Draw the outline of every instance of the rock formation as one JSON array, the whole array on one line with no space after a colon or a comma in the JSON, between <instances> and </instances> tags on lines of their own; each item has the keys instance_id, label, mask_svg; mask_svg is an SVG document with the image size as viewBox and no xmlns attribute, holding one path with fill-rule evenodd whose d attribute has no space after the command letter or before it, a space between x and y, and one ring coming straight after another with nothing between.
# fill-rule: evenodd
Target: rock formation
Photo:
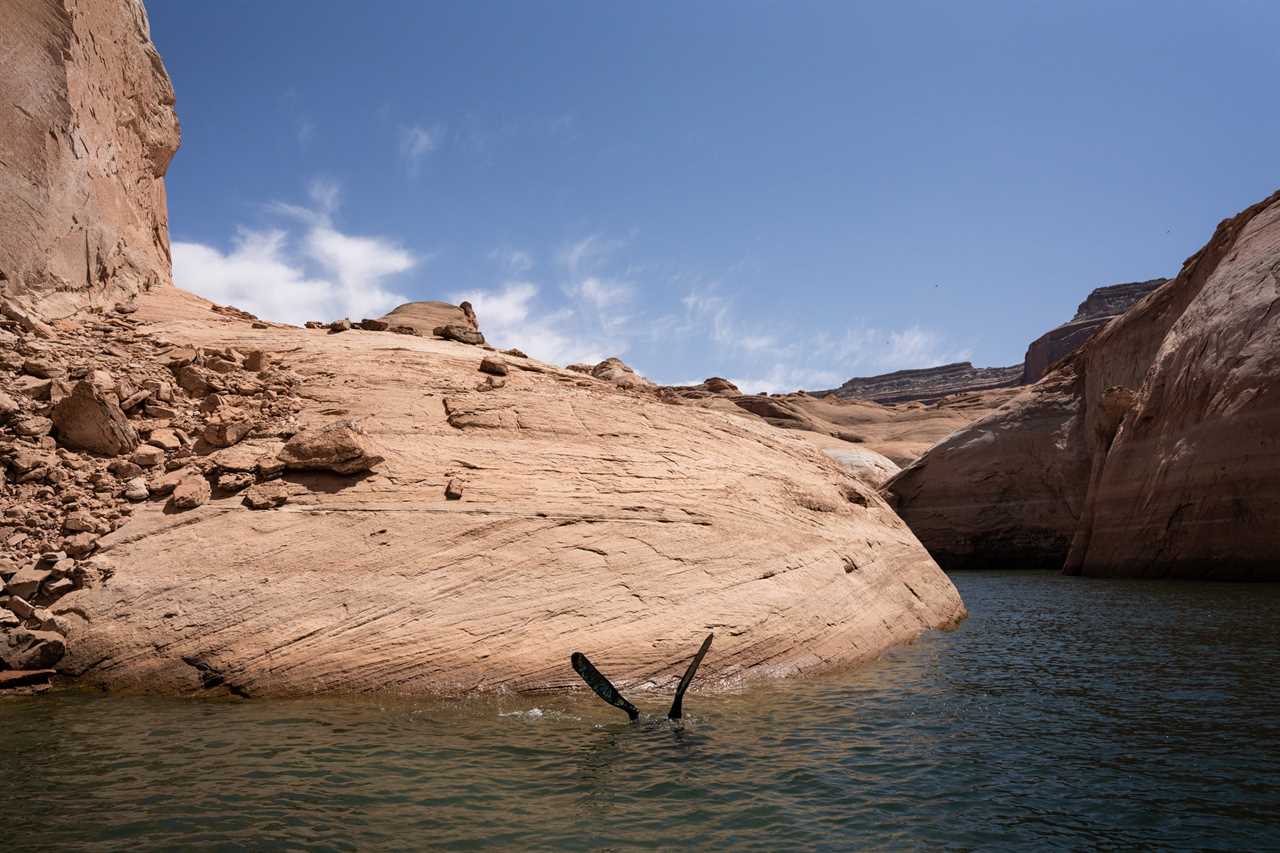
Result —
<instances>
[{"instance_id":1,"label":"rock formation","mask_svg":"<svg viewBox=\"0 0 1280 853\"><path fill-rule=\"evenodd\" d=\"M1023 364L1022 384L1033 384L1045 375L1052 365L1079 348L1112 320L1126 311L1148 294L1163 284L1168 279L1158 278L1147 281L1113 285L1096 289L1080 304L1074 317L1066 323L1046 333L1029 345Z\"/></svg>"},{"instance_id":2,"label":"rock formation","mask_svg":"<svg viewBox=\"0 0 1280 853\"><path fill-rule=\"evenodd\" d=\"M90 306L110 306L155 286L171 284L164 175L180 140L172 87L151 39L142 0L0 0L0 213L0 310L31 325Z\"/></svg>"},{"instance_id":3,"label":"rock formation","mask_svg":"<svg viewBox=\"0 0 1280 853\"><path fill-rule=\"evenodd\" d=\"M383 461L362 477L301 469L234 495L214 492L204 503L176 515L160 497L133 505L128 523L98 539L88 566L100 581L80 585L56 602L68 624L61 670L90 684L144 691L204 693L211 680L242 695L284 695L328 691L462 692L571 686L568 652L589 646L629 686L668 684L687 663L688 635L716 629L718 654L706 674L727 682L843 667L963 615L955 589L877 493L794 433L691 405L671 405L653 388L624 386L511 355L502 387L476 389L485 349L433 338L392 334L330 335L284 327L265 329L211 312L209 304L169 287L141 299L135 319L148 337L181 341L207 371L214 352L272 352L298 380L295 435L307 436L337 418L357 421ZM194 455L208 475L294 460L294 451L238 453L253 437L232 448Z\"/></svg>"},{"instance_id":4,"label":"rock formation","mask_svg":"<svg viewBox=\"0 0 1280 853\"><path fill-rule=\"evenodd\" d=\"M976 368L968 361L926 368L902 370L876 376L852 378L835 390L814 392L816 396L831 395L845 399L867 400L885 404L915 402L934 402L950 395L1014 387L1021 383L1022 366Z\"/></svg>"},{"instance_id":5,"label":"rock formation","mask_svg":"<svg viewBox=\"0 0 1280 853\"><path fill-rule=\"evenodd\" d=\"M711 378L697 386L663 387L658 392L666 399L759 420L779 428L802 431L806 440L822 449L846 453L845 459L851 459L862 451L870 451L896 465L908 465L944 437L992 412L1016 393L1018 389L1003 389L948 396L930 404L915 402L898 405L882 405L873 402L839 398L831 395L818 397L803 392L775 395L745 395L725 379ZM872 467L880 471L888 470L878 463Z\"/></svg>"},{"instance_id":6,"label":"rock formation","mask_svg":"<svg viewBox=\"0 0 1280 853\"><path fill-rule=\"evenodd\" d=\"M417 301L400 305L381 318L380 322L387 325L383 328L397 328L410 329L417 334L429 336L434 334L437 328L451 326L465 328L474 332L480 330L475 313L468 301L458 305L437 301Z\"/></svg>"},{"instance_id":7,"label":"rock formation","mask_svg":"<svg viewBox=\"0 0 1280 853\"><path fill-rule=\"evenodd\" d=\"M1274 404L1280 389L1280 201L1279 193L1222 222L1207 245L1185 263L1177 276L1106 327L1037 384L1025 389L999 410L939 444L887 485L903 517L944 567L989 566L1066 567L1068 572L1092 575L1280 579L1280 499L1274 486L1280 479L1280 409Z\"/></svg>"},{"instance_id":8,"label":"rock formation","mask_svg":"<svg viewBox=\"0 0 1280 853\"><path fill-rule=\"evenodd\" d=\"M690 639L717 630L716 654L702 672L725 683L843 667L964 616L957 592L913 535L873 489L800 437L739 414L677 403L616 359L577 373L485 347L469 304L413 303L383 317L286 327L183 293L170 286L162 176L178 140L170 90L137 0L0 0L4 4L0 197L0 264L5 312L0 331L0 668L25 670L0 680L4 685L40 683L51 669L100 687L183 694L292 695L321 691L459 694L482 689L537 689L577 684L566 662L571 651L590 647L623 687L673 682L686 664Z\"/></svg>"}]
</instances>

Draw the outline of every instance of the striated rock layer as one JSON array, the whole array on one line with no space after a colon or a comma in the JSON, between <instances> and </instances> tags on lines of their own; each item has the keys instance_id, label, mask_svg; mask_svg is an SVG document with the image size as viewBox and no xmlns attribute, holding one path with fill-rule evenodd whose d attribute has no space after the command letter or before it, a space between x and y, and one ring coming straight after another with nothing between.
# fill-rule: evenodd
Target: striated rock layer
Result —
<instances>
[{"instance_id":1,"label":"striated rock layer","mask_svg":"<svg viewBox=\"0 0 1280 853\"><path fill-rule=\"evenodd\" d=\"M1095 289L1079 306L1072 320L1046 333L1031 343L1024 358L1022 384L1033 384L1045 375L1056 362L1078 349L1116 317L1122 314L1147 295L1163 284L1168 279L1158 278L1146 281L1114 285Z\"/></svg>"},{"instance_id":2,"label":"striated rock layer","mask_svg":"<svg viewBox=\"0 0 1280 853\"><path fill-rule=\"evenodd\" d=\"M110 305L152 287L171 283L165 193L162 179L180 140L171 84L149 34L147 16L140 0L0 0L0 239L0 309L31 324L66 315L88 305Z\"/></svg>"},{"instance_id":3,"label":"striated rock layer","mask_svg":"<svg viewBox=\"0 0 1280 853\"><path fill-rule=\"evenodd\" d=\"M1013 387L1021 383L1022 366L978 368L966 361L933 367L902 370L870 377L851 378L837 389L814 393L848 399L867 400L884 404L915 402L934 402L953 394L968 393Z\"/></svg>"},{"instance_id":4,"label":"striated rock layer","mask_svg":"<svg viewBox=\"0 0 1280 853\"><path fill-rule=\"evenodd\" d=\"M1185 263L1178 276L1112 323L1035 386L1025 389L1001 409L936 446L887 485L903 517L945 568L1000 565L1033 567L1064 566L1068 572L1099 576L1280 579L1280 369L1280 197L1280 192L1221 223L1208 244Z\"/></svg>"},{"instance_id":5,"label":"striated rock layer","mask_svg":"<svg viewBox=\"0 0 1280 853\"><path fill-rule=\"evenodd\" d=\"M487 351L456 342L394 334L330 335L325 330L257 329L170 287L143 299L138 315L147 333L207 352L260 350L298 376L299 427L304 431L339 420L358 422L380 465L356 477L307 470L284 473L289 501L280 506L218 495L192 510L173 514L160 501L140 504L129 523L99 540L92 563L105 582L69 592L58 604L72 620L61 670L111 688L174 693L224 688L254 696L336 691L454 694L487 689L531 690L575 685L568 654L584 649L629 687L674 682L700 637L715 630L717 641L702 670L725 682L848 666L964 615L957 592L913 535L876 492L793 433L715 411L664 403L657 394L508 355L505 382L494 386L478 368Z\"/></svg>"}]
</instances>

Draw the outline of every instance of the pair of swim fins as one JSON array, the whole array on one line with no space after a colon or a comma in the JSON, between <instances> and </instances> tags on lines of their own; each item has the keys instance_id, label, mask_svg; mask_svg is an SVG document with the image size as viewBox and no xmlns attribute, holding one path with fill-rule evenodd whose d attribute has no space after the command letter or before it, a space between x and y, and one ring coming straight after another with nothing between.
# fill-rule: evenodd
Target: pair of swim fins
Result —
<instances>
[{"instance_id":1,"label":"pair of swim fins","mask_svg":"<svg viewBox=\"0 0 1280 853\"><path fill-rule=\"evenodd\" d=\"M574 652L571 656L571 664L574 669L599 697L608 703L626 712L631 721L635 722L639 716L639 710L622 696L610 681L580 652ZM681 720L683 697L712 642L714 633L707 636L680 681L672 704L667 716L669 720Z\"/></svg>"}]
</instances>

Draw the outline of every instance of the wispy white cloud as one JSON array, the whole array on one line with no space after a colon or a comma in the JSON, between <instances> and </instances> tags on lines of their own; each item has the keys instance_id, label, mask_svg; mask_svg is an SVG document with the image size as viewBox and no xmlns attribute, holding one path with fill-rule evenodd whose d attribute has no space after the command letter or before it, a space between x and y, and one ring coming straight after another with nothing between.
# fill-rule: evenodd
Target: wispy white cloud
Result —
<instances>
[{"instance_id":1,"label":"wispy white cloud","mask_svg":"<svg viewBox=\"0 0 1280 853\"><path fill-rule=\"evenodd\" d=\"M437 148L444 131L439 125L429 128L418 125L401 128L400 139L400 152L402 157L406 162L410 175L416 177L420 172L423 160Z\"/></svg>"},{"instance_id":2,"label":"wispy white cloud","mask_svg":"<svg viewBox=\"0 0 1280 853\"><path fill-rule=\"evenodd\" d=\"M388 286L388 279L413 267L418 262L414 255L387 238L344 233L332 221L340 203L340 188L332 181L315 181L310 188L312 207L276 202L267 206L269 211L303 226L300 237L280 227L264 229L237 228L228 251L190 241L175 241L172 246L175 282L180 286L220 303L234 305L266 319L297 323L312 319L327 320L343 317L377 316L408 299Z\"/></svg>"},{"instance_id":3,"label":"wispy white cloud","mask_svg":"<svg viewBox=\"0 0 1280 853\"><path fill-rule=\"evenodd\" d=\"M539 288L534 282L511 280L492 290L473 290L454 294L449 297L453 302L470 301L476 312L487 341L498 347L515 346L542 360L558 364L581 362L595 363L621 351L605 340L592 334L591 329L584 329L572 307L546 308L538 304Z\"/></svg>"},{"instance_id":4,"label":"wispy white cloud","mask_svg":"<svg viewBox=\"0 0 1280 853\"><path fill-rule=\"evenodd\" d=\"M655 340L674 337L706 340L712 353L708 363L734 365L728 372L740 377L732 380L744 391L751 393L825 389L835 386L856 375L869 375L905 368L930 366L969 359L969 351L949 348L943 335L915 324L897 329L882 329L854 321L838 335L802 327L783 318L772 318L766 323L743 318L732 297L725 295L718 281L691 289L680 299L680 311L668 314L649 325Z\"/></svg>"},{"instance_id":5,"label":"wispy white cloud","mask_svg":"<svg viewBox=\"0 0 1280 853\"><path fill-rule=\"evenodd\" d=\"M297 121L296 130L296 135L299 147L305 151L309 148L314 136L316 128L315 123L308 119L301 119Z\"/></svg>"},{"instance_id":6,"label":"wispy white cloud","mask_svg":"<svg viewBox=\"0 0 1280 853\"><path fill-rule=\"evenodd\" d=\"M504 273L520 277L534 268L534 262L532 255L527 251L506 247L492 250L489 254L490 260L494 261Z\"/></svg>"}]
</instances>

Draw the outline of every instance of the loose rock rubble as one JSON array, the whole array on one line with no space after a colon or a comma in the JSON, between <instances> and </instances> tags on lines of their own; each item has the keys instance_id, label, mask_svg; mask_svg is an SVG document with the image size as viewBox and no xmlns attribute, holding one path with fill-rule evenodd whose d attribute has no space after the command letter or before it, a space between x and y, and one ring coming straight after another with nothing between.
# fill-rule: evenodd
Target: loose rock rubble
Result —
<instances>
[{"instance_id":1,"label":"loose rock rubble","mask_svg":"<svg viewBox=\"0 0 1280 853\"><path fill-rule=\"evenodd\" d=\"M299 376L276 363L269 353L185 348L143 332L128 307L110 314L87 314L36 330L0 318L0 472L0 670L40 670L54 666L63 655L66 619L82 617L58 612L57 601L68 592L103 580L90 560L100 538L123 525L143 501L167 499L170 511L184 511L203 505L214 496L250 491L254 508L276 507L288 499L284 484L268 482L282 475L286 463L275 457L283 442L297 431ZM347 454L337 467L367 464L374 458Z\"/></svg>"}]
</instances>

